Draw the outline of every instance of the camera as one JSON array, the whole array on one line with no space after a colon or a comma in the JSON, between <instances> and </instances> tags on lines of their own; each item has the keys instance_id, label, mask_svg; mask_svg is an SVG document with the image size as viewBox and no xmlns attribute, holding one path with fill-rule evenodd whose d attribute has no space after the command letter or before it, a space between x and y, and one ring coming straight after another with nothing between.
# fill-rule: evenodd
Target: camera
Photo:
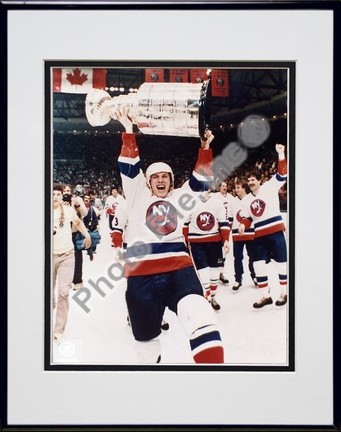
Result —
<instances>
[{"instance_id":1,"label":"camera","mask_svg":"<svg viewBox=\"0 0 341 432\"><path fill-rule=\"evenodd\" d=\"M71 204L72 196L71 194L64 194L62 200L65 202L69 202L67 203Z\"/></svg>"}]
</instances>

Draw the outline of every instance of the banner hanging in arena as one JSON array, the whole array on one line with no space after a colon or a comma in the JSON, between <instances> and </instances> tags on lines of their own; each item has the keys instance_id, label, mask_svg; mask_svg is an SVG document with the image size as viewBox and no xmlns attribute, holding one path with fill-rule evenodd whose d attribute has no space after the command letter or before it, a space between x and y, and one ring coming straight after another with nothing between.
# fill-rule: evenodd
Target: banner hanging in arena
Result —
<instances>
[{"instance_id":1,"label":"banner hanging in arena","mask_svg":"<svg viewBox=\"0 0 341 432\"><path fill-rule=\"evenodd\" d=\"M146 69L145 72L145 82L164 82L164 69Z\"/></svg>"},{"instance_id":2,"label":"banner hanging in arena","mask_svg":"<svg viewBox=\"0 0 341 432\"><path fill-rule=\"evenodd\" d=\"M190 82L193 83L199 83L205 81L207 78L207 69L191 69L190 72Z\"/></svg>"},{"instance_id":3,"label":"banner hanging in arena","mask_svg":"<svg viewBox=\"0 0 341 432\"><path fill-rule=\"evenodd\" d=\"M53 68L53 92L72 93L78 93L83 94L88 93L92 88L103 89L106 85L106 69L88 68L81 68L78 67L74 68Z\"/></svg>"},{"instance_id":4,"label":"banner hanging in arena","mask_svg":"<svg viewBox=\"0 0 341 432\"><path fill-rule=\"evenodd\" d=\"M228 78L229 78L227 70L212 70L211 74L212 92L212 96L225 97L229 96L229 82Z\"/></svg>"},{"instance_id":5,"label":"banner hanging in arena","mask_svg":"<svg viewBox=\"0 0 341 432\"><path fill-rule=\"evenodd\" d=\"M188 70L186 69L170 69L170 82L182 82L187 83L188 81Z\"/></svg>"}]
</instances>

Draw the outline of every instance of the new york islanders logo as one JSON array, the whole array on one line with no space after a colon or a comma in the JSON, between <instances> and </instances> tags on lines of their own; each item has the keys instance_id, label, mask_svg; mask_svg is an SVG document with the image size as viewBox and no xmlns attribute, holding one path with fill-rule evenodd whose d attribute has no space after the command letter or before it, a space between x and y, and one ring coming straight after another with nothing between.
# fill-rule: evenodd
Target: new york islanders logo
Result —
<instances>
[{"instance_id":1,"label":"new york islanders logo","mask_svg":"<svg viewBox=\"0 0 341 432\"><path fill-rule=\"evenodd\" d=\"M250 206L251 212L255 217L260 217L263 215L266 205L266 204L263 200L259 199L257 199L253 201L252 202Z\"/></svg>"},{"instance_id":2,"label":"new york islanders logo","mask_svg":"<svg viewBox=\"0 0 341 432\"><path fill-rule=\"evenodd\" d=\"M236 219L239 223L243 223L243 218L241 214L241 213L240 209L236 214Z\"/></svg>"},{"instance_id":3,"label":"new york islanders logo","mask_svg":"<svg viewBox=\"0 0 341 432\"><path fill-rule=\"evenodd\" d=\"M201 212L197 217L196 223L199 228L200 229L204 231L208 231L212 229L213 228L215 223L215 219L213 215L211 213L207 212Z\"/></svg>"},{"instance_id":4,"label":"new york islanders logo","mask_svg":"<svg viewBox=\"0 0 341 432\"><path fill-rule=\"evenodd\" d=\"M146 223L149 229L153 232L158 235L164 236L169 234L175 231L177 227L177 212L174 206L170 203L166 201L161 200L155 202L148 207L146 214Z\"/></svg>"}]
</instances>

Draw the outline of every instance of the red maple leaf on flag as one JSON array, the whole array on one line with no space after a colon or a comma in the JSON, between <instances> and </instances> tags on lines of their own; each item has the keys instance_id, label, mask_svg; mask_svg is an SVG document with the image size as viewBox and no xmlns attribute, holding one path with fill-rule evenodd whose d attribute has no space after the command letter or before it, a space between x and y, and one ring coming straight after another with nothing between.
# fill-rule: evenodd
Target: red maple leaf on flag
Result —
<instances>
[{"instance_id":1,"label":"red maple leaf on flag","mask_svg":"<svg viewBox=\"0 0 341 432\"><path fill-rule=\"evenodd\" d=\"M72 73L67 73L66 78L71 84L72 85L83 85L84 82L88 80L88 75L80 72L82 71L78 68L72 70Z\"/></svg>"}]
</instances>

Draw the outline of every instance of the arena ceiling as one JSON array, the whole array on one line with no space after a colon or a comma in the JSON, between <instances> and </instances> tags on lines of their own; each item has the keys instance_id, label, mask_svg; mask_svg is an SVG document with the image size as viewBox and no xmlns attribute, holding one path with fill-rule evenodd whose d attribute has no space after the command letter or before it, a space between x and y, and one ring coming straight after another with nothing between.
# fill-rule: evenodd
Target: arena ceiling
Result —
<instances>
[{"instance_id":1,"label":"arena ceiling","mask_svg":"<svg viewBox=\"0 0 341 432\"><path fill-rule=\"evenodd\" d=\"M211 119L209 125L213 128L222 125L231 125L242 121L247 115L256 114L270 118L274 116L282 116L287 114L287 96L288 68L268 69L254 68L252 69L229 69L229 97L212 97L210 105ZM85 94L53 93L53 130L61 132L76 132L81 133L85 131L89 132L93 131L86 118L85 111ZM144 81L144 76L145 69L107 69L107 87L138 88ZM117 122L111 121L106 125L95 129L112 132L117 131L120 126ZM111 97L116 96L118 91L109 91Z\"/></svg>"}]
</instances>

